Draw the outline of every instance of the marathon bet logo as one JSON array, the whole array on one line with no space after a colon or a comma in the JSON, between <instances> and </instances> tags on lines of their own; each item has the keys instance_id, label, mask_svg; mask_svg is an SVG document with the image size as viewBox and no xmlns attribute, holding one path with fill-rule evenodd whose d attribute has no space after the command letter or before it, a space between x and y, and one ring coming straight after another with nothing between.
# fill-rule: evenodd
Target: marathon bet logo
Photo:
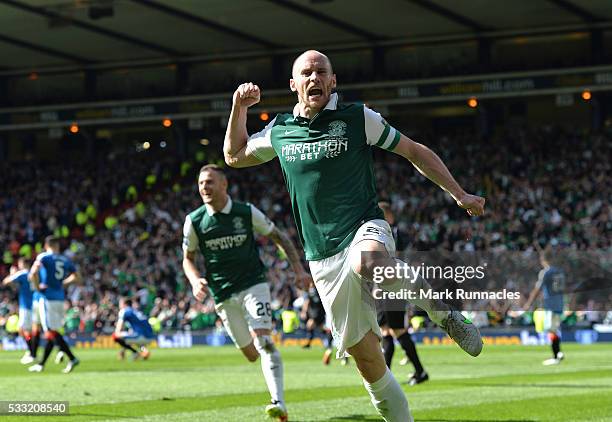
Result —
<instances>
[{"instance_id":1,"label":"marathon bet logo","mask_svg":"<svg viewBox=\"0 0 612 422\"><path fill-rule=\"evenodd\" d=\"M329 123L328 131L326 139L321 141L300 143L291 143L283 145L281 149L281 156L288 162L294 162L298 160L302 161L307 160L316 160L323 157L328 158L333 158L348 150L348 140L345 136L347 127L346 121L336 120Z\"/></svg>"},{"instance_id":2,"label":"marathon bet logo","mask_svg":"<svg viewBox=\"0 0 612 422\"><path fill-rule=\"evenodd\" d=\"M316 160L322 157L329 158L333 158L348 150L348 140L343 138L338 139L325 139L327 140L308 143L294 143L282 145L281 154L287 162L294 162L299 159L300 161L309 160Z\"/></svg>"}]
</instances>

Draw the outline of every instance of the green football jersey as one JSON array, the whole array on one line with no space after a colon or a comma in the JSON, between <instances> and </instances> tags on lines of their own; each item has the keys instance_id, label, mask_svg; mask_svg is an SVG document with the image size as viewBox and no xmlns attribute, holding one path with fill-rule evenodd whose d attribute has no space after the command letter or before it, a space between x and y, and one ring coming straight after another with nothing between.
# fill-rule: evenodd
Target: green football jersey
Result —
<instances>
[{"instance_id":1,"label":"green football jersey","mask_svg":"<svg viewBox=\"0 0 612 422\"><path fill-rule=\"evenodd\" d=\"M382 210L378 206L374 171L372 145L393 151L399 141L400 133L386 123L382 117L362 104L338 104L337 95L333 94L328 105L310 120L293 114L280 114L262 131L249 138L248 149L264 162L278 156L291 200L293 212L300 238L305 250L307 260L320 260L334 255L350 244L357 230L366 221L384 218Z\"/></svg>"},{"instance_id":2,"label":"green football jersey","mask_svg":"<svg viewBox=\"0 0 612 422\"><path fill-rule=\"evenodd\" d=\"M229 212L218 212L211 215L204 204L189 214L186 220L184 246L189 250L193 249L190 233L195 233L199 250L203 254L205 261L208 286L216 303L220 303L231 296L259 283L265 282L265 267L260 259L253 231L252 209L250 204L233 201L229 206Z\"/></svg>"}]
</instances>

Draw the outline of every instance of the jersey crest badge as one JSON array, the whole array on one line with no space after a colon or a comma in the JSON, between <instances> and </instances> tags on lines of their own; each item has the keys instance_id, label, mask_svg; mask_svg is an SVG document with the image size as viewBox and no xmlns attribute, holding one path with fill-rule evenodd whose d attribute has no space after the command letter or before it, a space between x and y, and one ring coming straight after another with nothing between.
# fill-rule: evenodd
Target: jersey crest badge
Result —
<instances>
[{"instance_id":1,"label":"jersey crest badge","mask_svg":"<svg viewBox=\"0 0 612 422\"><path fill-rule=\"evenodd\" d=\"M244 225L243 220L241 217L236 217L232 220L234 227L234 229L238 231L244 229Z\"/></svg>"},{"instance_id":2,"label":"jersey crest badge","mask_svg":"<svg viewBox=\"0 0 612 422\"><path fill-rule=\"evenodd\" d=\"M329 125L328 134L333 137L342 137L346 132L347 126L346 122L345 122L341 120L336 120L329 123Z\"/></svg>"}]
</instances>

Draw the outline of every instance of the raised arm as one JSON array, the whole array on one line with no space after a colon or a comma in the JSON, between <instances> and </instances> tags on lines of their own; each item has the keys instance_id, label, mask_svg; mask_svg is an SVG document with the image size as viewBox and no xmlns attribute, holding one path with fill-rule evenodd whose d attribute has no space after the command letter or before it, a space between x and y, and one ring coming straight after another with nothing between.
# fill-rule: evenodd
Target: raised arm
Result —
<instances>
[{"instance_id":1,"label":"raised arm","mask_svg":"<svg viewBox=\"0 0 612 422\"><path fill-rule=\"evenodd\" d=\"M424 145L413 141L400 133L400 138L393 152L397 153L410 161L419 172L450 194L460 207L466 209L469 215L474 216L481 216L484 212L485 199L479 196L473 195L465 192L436 153Z\"/></svg>"},{"instance_id":2,"label":"raised arm","mask_svg":"<svg viewBox=\"0 0 612 422\"><path fill-rule=\"evenodd\" d=\"M6 286L13 282L13 279L11 275L7 275L2 281L0 284L2 286Z\"/></svg>"},{"instance_id":3,"label":"raised arm","mask_svg":"<svg viewBox=\"0 0 612 422\"><path fill-rule=\"evenodd\" d=\"M233 167L247 167L256 165L264 162L256 156L253 153L247 146L247 141L249 137L246 126L247 120L247 109L260 101L260 88L252 83L244 83L237 88L233 95L232 108L230 114L223 147L225 161L228 166Z\"/></svg>"},{"instance_id":4,"label":"raised arm","mask_svg":"<svg viewBox=\"0 0 612 422\"><path fill-rule=\"evenodd\" d=\"M469 194L463 190L442 161L434 152L427 147L410 139L388 124L382 116L364 105L364 118L367 143L395 153L402 156L411 162L419 172L450 194L460 207L466 209L469 215L478 216L484 213L485 199L479 196Z\"/></svg>"},{"instance_id":5,"label":"raised arm","mask_svg":"<svg viewBox=\"0 0 612 422\"><path fill-rule=\"evenodd\" d=\"M538 297L542 289L542 286L544 281L545 271L541 270L538 275L538 279L527 300L523 306L524 311L528 311L534 302Z\"/></svg>"}]
</instances>

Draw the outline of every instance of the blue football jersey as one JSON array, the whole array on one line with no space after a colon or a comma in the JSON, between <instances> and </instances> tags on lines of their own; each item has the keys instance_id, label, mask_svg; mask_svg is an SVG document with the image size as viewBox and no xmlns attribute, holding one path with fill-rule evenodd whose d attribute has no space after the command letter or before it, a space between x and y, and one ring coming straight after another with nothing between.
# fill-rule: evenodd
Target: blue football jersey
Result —
<instances>
[{"instance_id":1,"label":"blue football jersey","mask_svg":"<svg viewBox=\"0 0 612 422\"><path fill-rule=\"evenodd\" d=\"M33 293L30 286L30 283L27 277L29 271L25 270L20 270L12 275L10 278L11 282L15 282L19 284L19 308L31 310L32 308Z\"/></svg>"},{"instance_id":2,"label":"blue football jersey","mask_svg":"<svg viewBox=\"0 0 612 422\"><path fill-rule=\"evenodd\" d=\"M39 289L42 295L48 300L64 300L64 294L63 281L69 276L77 270L71 260L60 254L55 254L46 252L38 255L37 259L42 265L39 275Z\"/></svg>"},{"instance_id":3,"label":"blue football jersey","mask_svg":"<svg viewBox=\"0 0 612 422\"><path fill-rule=\"evenodd\" d=\"M540 272L541 283L541 287L543 298L543 305L545 309L555 312L563 312L564 304L563 294L565 290L565 283L566 285L565 274L561 268L551 266L545 269Z\"/></svg>"},{"instance_id":4,"label":"blue football jersey","mask_svg":"<svg viewBox=\"0 0 612 422\"><path fill-rule=\"evenodd\" d=\"M119 319L129 323L133 331L139 335L149 338L155 337L152 328L147 319L141 312L130 307L127 307L120 311L119 315Z\"/></svg>"}]
</instances>

